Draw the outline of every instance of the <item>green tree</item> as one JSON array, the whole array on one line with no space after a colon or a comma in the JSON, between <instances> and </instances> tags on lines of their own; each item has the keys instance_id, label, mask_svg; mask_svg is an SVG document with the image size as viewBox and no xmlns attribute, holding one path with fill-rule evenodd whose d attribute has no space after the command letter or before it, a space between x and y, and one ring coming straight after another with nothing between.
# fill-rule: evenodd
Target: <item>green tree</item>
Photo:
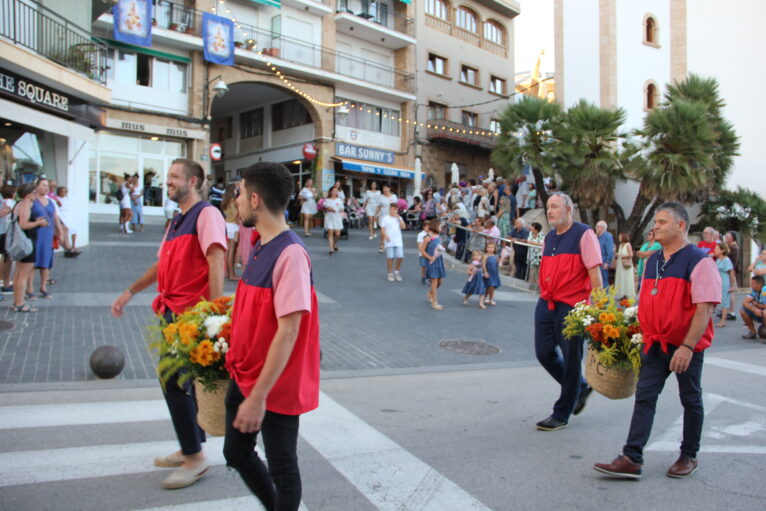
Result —
<instances>
[{"instance_id":1,"label":"green tree","mask_svg":"<svg viewBox=\"0 0 766 511\"><path fill-rule=\"evenodd\" d=\"M755 239L762 241L766 239L766 201L756 192L738 187L735 191L723 190L711 197L703 204L703 213L700 219L699 225L712 226L721 232L732 231L738 231L744 236L751 236Z\"/></svg>"},{"instance_id":2,"label":"green tree","mask_svg":"<svg viewBox=\"0 0 766 511\"><path fill-rule=\"evenodd\" d=\"M568 191L579 208L583 221L591 225L596 221L595 215L600 207L610 207L615 201L614 193L617 182L624 179L624 173L620 147L625 136L618 131L625 119L624 109L611 110L602 108L581 99L579 103L569 108L553 134L558 141L556 168L562 180L562 188Z\"/></svg>"},{"instance_id":3,"label":"green tree","mask_svg":"<svg viewBox=\"0 0 766 511\"><path fill-rule=\"evenodd\" d=\"M721 108L725 105L719 96L717 82L713 79L703 79L692 74L687 80L668 87L665 102L646 116L643 129L635 131L642 140L640 150L634 151L629 165L630 175L641 183L630 215L626 221L631 240L635 243L640 243L642 234L660 203L667 201L702 202L707 198L710 190L720 189L723 185L739 145L738 138L731 124L721 117ZM623 212L616 203L614 208L619 217Z\"/></svg>"},{"instance_id":4,"label":"green tree","mask_svg":"<svg viewBox=\"0 0 766 511\"><path fill-rule=\"evenodd\" d=\"M557 104L531 96L522 96L518 101L509 105L500 116L501 133L498 137L498 142L491 154L491 160L500 173L506 176L520 173L526 163L531 166L539 198L546 204L548 196L544 184L544 177L554 175L554 155L557 143L552 134L562 120L563 114L561 107Z\"/></svg>"}]
</instances>

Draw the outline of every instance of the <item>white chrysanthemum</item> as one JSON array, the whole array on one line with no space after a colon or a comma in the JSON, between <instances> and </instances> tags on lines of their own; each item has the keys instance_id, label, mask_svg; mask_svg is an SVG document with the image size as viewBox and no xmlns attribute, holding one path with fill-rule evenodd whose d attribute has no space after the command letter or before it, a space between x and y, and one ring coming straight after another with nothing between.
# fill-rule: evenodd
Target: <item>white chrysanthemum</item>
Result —
<instances>
[{"instance_id":1,"label":"white chrysanthemum","mask_svg":"<svg viewBox=\"0 0 766 511\"><path fill-rule=\"evenodd\" d=\"M594 320L591 316L587 316L583 318L582 322L584 326L588 326L592 324Z\"/></svg>"},{"instance_id":2,"label":"white chrysanthemum","mask_svg":"<svg viewBox=\"0 0 766 511\"><path fill-rule=\"evenodd\" d=\"M634 344L640 344L643 342L643 338L642 334L638 333L632 336L631 341Z\"/></svg>"},{"instance_id":3,"label":"white chrysanthemum","mask_svg":"<svg viewBox=\"0 0 766 511\"><path fill-rule=\"evenodd\" d=\"M204 324L206 333L209 339L213 339L217 336L222 326L229 321L228 317L224 315L213 315L205 319Z\"/></svg>"},{"instance_id":4,"label":"white chrysanthemum","mask_svg":"<svg viewBox=\"0 0 766 511\"><path fill-rule=\"evenodd\" d=\"M636 317L638 307L636 306L631 306L633 307L628 307L624 310L623 315L625 319L629 320L635 317Z\"/></svg>"}]
</instances>

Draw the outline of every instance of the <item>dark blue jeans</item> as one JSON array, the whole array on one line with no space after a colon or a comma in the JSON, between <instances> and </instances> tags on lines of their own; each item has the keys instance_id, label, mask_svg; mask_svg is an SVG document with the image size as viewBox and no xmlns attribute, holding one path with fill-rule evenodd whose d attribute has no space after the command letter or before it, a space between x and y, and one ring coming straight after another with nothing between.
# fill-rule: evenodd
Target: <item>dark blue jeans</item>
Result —
<instances>
[{"instance_id":1,"label":"dark blue jeans","mask_svg":"<svg viewBox=\"0 0 766 511\"><path fill-rule=\"evenodd\" d=\"M666 379L671 373L669 366L671 358L677 349L687 349L668 346L668 352L664 354L659 343L654 343L648 353L642 355L642 363L636 392L634 409L627 441L622 453L636 463L643 463L642 453L651 433L658 395L662 392ZM676 375L681 403L684 409L683 422L683 438L680 452L694 458L699 450L704 414L702 398L701 380L704 352L695 352L691 360L687 371Z\"/></svg>"},{"instance_id":2,"label":"dark blue jeans","mask_svg":"<svg viewBox=\"0 0 766 511\"><path fill-rule=\"evenodd\" d=\"M163 390L164 397L169 410L172 422L183 454L188 455L199 453L202 449L202 445L206 440L205 431L197 424L197 405L194 387L192 382L188 382L181 388L178 384L178 374L174 374L170 379ZM173 315L171 311L167 310L164 315L165 320L169 323L173 321Z\"/></svg>"},{"instance_id":3,"label":"dark blue jeans","mask_svg":"<svg viewBox=\"0 0 766 511\"><path fill-rule=\"evenodd\" d=\"M547 301L540 299L535 310L535 350L538 361L561 386L561 393L553 408L553 418L567 422L577 402L581 391L587 388L587 384L582 376L583 338L566 339L563 335L564 319L572 307L564 303L556 302L554 310L549 310Z\"/></svg>"},{"instance_id":4,"label":"dark blue jeans","mask_svg":"<svg viewBox=\"0 0 766 511\"><path fill-rule=\"evenodd\" d=\"M255 450L257 433L243 433L233 426L239 406L245 399L235 381L231 380L226 399L226 430L223 452L228 466L237 470L245 483L267 510L286 511L298 510L301 500L302 488L297 455L297 444L299 424L299 415L284 415L266 411L261 430L268 469Z\"/></svg>"}]
</instances>

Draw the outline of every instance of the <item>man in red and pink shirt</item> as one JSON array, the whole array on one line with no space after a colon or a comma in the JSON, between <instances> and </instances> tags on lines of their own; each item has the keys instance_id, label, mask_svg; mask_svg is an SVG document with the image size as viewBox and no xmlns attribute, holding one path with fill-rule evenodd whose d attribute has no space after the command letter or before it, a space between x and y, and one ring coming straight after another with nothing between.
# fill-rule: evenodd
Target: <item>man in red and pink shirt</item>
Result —
<instances>
[{"instance_id":1,"label":"man in red and pink shirt","mask_svg":"<svg viewBox=\"0 0 766 511\"><path fill-rule=\"evenodd\" d=\"M260 236L250 253L237 289L233 312L230 345L226 358L226 366L232 377L226 400L227 421L224 451L227 464L237 470L245 483L267 509L298 509L302 495L301 481L296 452L300 415L317 408L319 393L319 315L309 256L299 237L290 230L285 220L285 210L292 192L292 177L284 166L277 163L258 163L246 169L238 186L237 208L244 226L255 228ZM255 451L256 435L262 431L268 469Z\"/></svg>"},{"instance_id":2,"label":"man in red and pink shirt","mask_svg":"<svg viewBox=\"0 0 766 511\"><path fill-rule=\"evenodd\" d=\"M176 215L169 224L158 253L158 260L116 299L112 306L112 315L120 318L124 308L135 294L157 282L158 295L153 304L153 311L169 323L188 308L197 304L202 298L211 300L223 295L224 258L227 245L224 220L219 210L201 199L200 190L204 181L204 172L198 163L187 159L175 159L169 168L167 178L168 197L178 203L181 213ZM196 420L197 408L193 385L188 383L182 387L178 385L178 375L174 375L165 384L163 391L181 449L174 453L154 459L155 466L178 468L161 483L165 489L176 489L191 485L203 476L209 467L202 450L206 437Z\"/></svg>"},{"instance_id":3,"label":"man in red and pink shirt","mask_svg":"<svg viewBox=\"0 0 766 511\"><path fill-rule=\"evenodd\" d=\"M535 309L535 350L538 361L561 386L561 391L550 416L536 424L537 429L544 431L554 431L567 427L570 416L581 412L592 389L587 384L582 376L582 360L584 339L580 337L566 339L563 334L565 318L577 303L588 299L593 288L601 287L601 251L594 231L586 225L573 220L573 201L568 195L557 191L549 197L547 205L547 219L553 229L545 236L539 273L540 298Z\"/></svg>"},{"instance_id":4,"label":"man in red and pink shirt","mask_svg":"<svg viewBox=\"0 0 766 511\"><path fill-rule=\"evenodd\" d=\"M683 409L683 438L678 459L667 471L667 476L674 478L686 478L699 468L696 456L699 451L704 414L701 385L704 352L711 344L714 335L712 317L712 311L721 300L721 278L714 261L702 250L689 243L687 237L689 217L685 208L677 203L665 203L658 208L654 223L654 238L663 248L650 256L646 263L638 310L638 317L645 345L635 398L634 409L627 441L622 454L609 463L595 463L594 469L609 476L626 479L640 479L643 461L643 449L649 439L658 398L669 375L675 372Z\"/></svg>"}]
</instances>

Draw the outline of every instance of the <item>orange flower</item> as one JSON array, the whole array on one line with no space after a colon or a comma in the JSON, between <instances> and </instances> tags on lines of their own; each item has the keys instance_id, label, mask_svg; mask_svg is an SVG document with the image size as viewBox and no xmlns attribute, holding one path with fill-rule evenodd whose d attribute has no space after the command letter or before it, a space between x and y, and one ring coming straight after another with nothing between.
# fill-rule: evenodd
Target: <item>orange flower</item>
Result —
<instances>
[{"instance_id":1,"label":"orange flower","mask_svg":"<svg viewBox=\"0 0 766 511\"><path fill-rule=\"evenodd\" d=\"M228 307L231 301L231 297L227 296L221 296L212 301L213 305L212 309L214 313L221 314L225 314Z\"/></svg>"},{"instance_id":2,"label":"orange flower","mask_svg":"<svg viewBox=\"0 0 766 511\"><path fill-rule=\"evenodd\" d=\"M178 329L180 340L184 345L188 345L194 341L198 338L199 334L198 326L193 323L183 323L179 325Z\"/></svg>"},{"instance_id":3,"label":"orange flower","mask_svg":"<svg viewBox=\"0 0 766 511\"><path fill-rule=\"evenodd\" d=\"M627 308L625 307L630 307L632 304L631 300L627 298L622 298L619 303L621 307Z\"/></svg>"},{"instance_id":4,"label":"orange flower","mask_svg":"<svg viewBox=\"0 0 766 511\"><path fill-rule=\"evenodd\" d=\"M171 323L163 330L163 334L166 341L170 344L174 342L176 334L178 333L178 329L177 324Z\"/></svg>"},{"instance_id":5,"label":"orange flower","mask_svg":"<svg viewBox=\"0 0 766 511\"><path fill-rule=\"evenodd\" d=\"M221 337L228 341L230 337L231 333L231 322L229 321L221 326L221 328L217 336L217 337Z\"/></svg>"},{"instance_id":6,"label":"orange flower","mask_svg":"<svg viewBox=\"0 0 766 511\"><path fill-rule=\"evenodd\" d=\"M615 321L615 317L613 314L604 312L599 315L599 318L600 322L605 323L612 323Z\"/></svg>"},{"instance_id":7,"label":"orange flower","mask_svg":"<svg viewBox=\"0 0 766 511\"><path fill-rule=\"evenodd\" d=\"M220 359L220 353L213 350L213 343L207 340L201 342L198 346L191 350L189 356L189 360L193 363L203 366L208 366L214 363Z\"/></svg>"},{"instance_id":8,"label":"orange flower","mask_svg":"<svg viewBox=\"0 0 766 511\"><path fill-rule=\"evenodd\" d=\"M608 299L600 299L602 300L598 300L595 304L597 308L602 309L605 307L608 302Z\"/></svg>"},{"instance_id":9,"label":"orange flower","mask_svg":"<svg viewBox=\"0 0 766 511\"><path fill-rule=\"evenodd\" d=\"M629 337L631 337L636 334L640 334L641 333L641 329L639 325L632 325L628 327L627 333Z\"/></svg>"},{"instance_id":10,"label":"orange flower","mask_svg":"<svg viewBox=\"0 0 766 511\"><path fill-rule=\"evenodd\" d=\"M605 325L603 331L604 337L607 339L616 339L620 337L620 334L619 329L612 325Z\"/></svg>"},{"instance_id":11,"label":"orange flower","mask_svg":"<svg viewBox=\"0 0 766 511\"><path fill-rule=\"evenodd\" d=\"M603 342L603 337L602 330L605 326L600 323L594 323L584 328L593 341L598 342Z\"/></svg>"}]
</instances>

